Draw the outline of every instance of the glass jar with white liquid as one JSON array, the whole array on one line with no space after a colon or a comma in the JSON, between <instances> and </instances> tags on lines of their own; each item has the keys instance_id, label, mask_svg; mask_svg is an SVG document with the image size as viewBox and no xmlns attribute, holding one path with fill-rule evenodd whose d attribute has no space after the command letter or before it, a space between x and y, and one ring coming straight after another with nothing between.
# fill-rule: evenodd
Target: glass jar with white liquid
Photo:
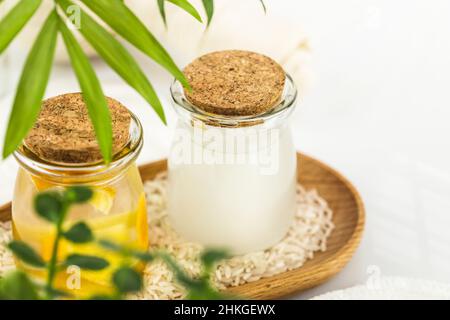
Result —
<instances>
[{"instance_id":1,"label":"glass jar with white liquid","mask_svg":"<svg viewBox=\"0 0 450 320\"><path fill-rule=\"evenodd\" d=\"M283 72L283 77L278 98L261 113L251 115L251 108L239 115L213 113L195 104L179 82L174 82L171 88L171 92L175 108L179 118L169 158L169 180L168 203L169 217L172 225L178 233L187 239L211 247L224 247L236 255L265 249L275 244L285 236L292 222L296 208L296 189L297 171L296 154L292 139L288 119L295 107L297 92L291 78ZM253 63L251 55L248 61L244 61L244 71L238 70L238 83L242 77L242 72L252 74L254 69L246 70L247 63ZM230 60L223 62L226 68L236 69L228 65L235 65L235 52L231 50ZM187 74L192 85L194 94L203 89ZM233 76L222 85L226 87L234 84ZM237 51L238 58L242 60L247 57L245 52ZM217 70L208 70L215 80ZM266 92L256 90L255 94L260 94L265 98ZM244 97L242 103L248 102ZM244 96L248 91L244 88ZM231 114L237 110L229 110ZM242 67L238 62L237 68Z\"/></svg>"}]
</instances>

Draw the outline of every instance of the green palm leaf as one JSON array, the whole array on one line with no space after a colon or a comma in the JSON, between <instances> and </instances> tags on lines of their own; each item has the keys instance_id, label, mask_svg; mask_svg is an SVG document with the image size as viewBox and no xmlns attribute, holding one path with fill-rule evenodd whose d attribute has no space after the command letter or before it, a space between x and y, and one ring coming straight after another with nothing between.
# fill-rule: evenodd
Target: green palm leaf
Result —
<instances>
[{"instance_id":1,"label":"green palm leaf","mask_svg":"<svg viewBox=\"0 0 450 320\"><path fill-rule=\"evenodd\" d=\"M108 105L99 81L89 60L78 43L75 38L62 20L59 24L59 28L63 37L67 50L71 59L72 65L78 79L83 95L84 100L87 106L89 115L95 130L96 135L99 146L105 162L110 163L112 156L112 131L111 118Z\"/></svg>"},{"instance_id":2,"label":"green palm leaf","mask_svg":"<svg viewBox=\"0 0 450 320\"><path fill-rule=\"evenodd\" d=\"M189 1L185 0L157 0L160 13L162 17L165 24L166 24L165 3L167 1L179 7L188 13L193 17L200 22L202 22L200 15L196 9L192 5Z\"/></svg>"},{"instance_id":3,"label":"green palm leaf","mask_svg":"<svg viewBox=\"0 0 450 320\"><path fill-rule=\"evenodd\" d=\"M28 56L19 82L5 138L3 153L3 157L5 158L14 152L21 143L23 139L32 127L39 113L41 104L49 78L53 60L56 44L58 25L58 17L54 10L46 20Z\"/></svg>"},{"instance_id":4,"label":"green palm leaf","mask_svg":"<svg viewBox=\"0 0 450 320\"><path fill-rule=\"evenodd\" d=\"M0 22L0 54L6 49L11 42L37 10L41 4L42 0L21 0Z\"/></svg>"},{"instance_id":5,"label":"green palm leaf","mask_svg":"<svg viewBox=\"0 0 450 320\"><path fill-rule=\"evenodd\" d=\"M214 0L202 0L203 4L207 17L207 25L209 26L212 20L214 12Z\"/></svg>"},{"instance_id":6,"label":"green palm leaf","mask_svg":"<svg viewBox=\"0 0 450 320\"><path fill-rule=\"evenodd\" d=\"M267 14L267 10L264 0L260 0L260 2L263 8L265 14L266 12Z\"/></svg>"},{"instance_id":7,"label":"green palm leaf","mask_svg":"<svg viewBox=\"0 0 450 320\"><path fill-rule=\"evenodd\" d=\"M133 88L150 104L164 123L167 123L162 105L155 91L136 61L130 53L126 50L124 46L99 24L87 14L83 10L80 13L80 31L87 40L102 58ZM65 12L74 3L68 0L58 0L59 4Z\"/></svg>"},{"instance_id":8,"label":"green palm leaf","mask_svg":"<svg viewBox=\"0 0 450 320\"><path fill-rule=\"evenodd\" d=\"M165 0L157 0L157 2L160 14L163 20L164 24L165 25L167 26L166 16L165 9Z\"/></svg>"},{"instance_id":9,"label":"green palm leaf","mask_svg":"<svg viewBox=\"0 0 450 320\"><path fill-rule=\"evenodd\" d=\"M166 69L185 86L189 88L189 84L181 71L175 64L170 56L162 46L139 19L136 16L121 0L80 0L115 31L125 39Z\"/></svg>"}]
</instances>

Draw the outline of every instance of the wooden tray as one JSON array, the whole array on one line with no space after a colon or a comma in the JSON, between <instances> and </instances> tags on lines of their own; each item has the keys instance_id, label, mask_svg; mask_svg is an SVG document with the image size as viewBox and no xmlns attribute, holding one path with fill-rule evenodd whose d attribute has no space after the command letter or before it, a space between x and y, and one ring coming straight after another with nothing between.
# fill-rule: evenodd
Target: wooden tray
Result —
<instances>
[{"instance_id":1,"label":"wooden tray","mask_svg":"<svg viewBox=\"0 0 450 320\"><path fill-rule=\"evenodd\" d=\"M313 259L308 261L300 268L254 282L229 289L229 291L244 297L252 299L274 299L319 285L340 271L350 259L359 244L364 227L365 215L362 201L355 188L339 173L322 163L306 155L298 154L298 180L307 188L315 188L322 197L326 199L334 213L333 220L335 227L327 243L328 249L324 252L316 253ZM148 180L167 168L166 161L162 160L141 166L140 171L143 180ZM11 217L11 203L0 207L0 221L8 221Z\"/></svg>"}]
</instances>

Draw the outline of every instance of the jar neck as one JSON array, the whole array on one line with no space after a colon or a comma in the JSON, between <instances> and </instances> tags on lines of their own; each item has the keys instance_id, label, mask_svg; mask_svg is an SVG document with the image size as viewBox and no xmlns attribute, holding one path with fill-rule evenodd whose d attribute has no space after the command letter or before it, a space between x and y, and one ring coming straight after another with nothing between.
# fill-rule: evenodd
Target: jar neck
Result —
<instances>
[{"instance_id":1,"label":"jar neck","mask_svg":"<svg viewBox=\"0 0 450 320\"><path fill-rule=\"evenodd\" d=\"M281 100L272 108L268 111L262 114L247 116L227 116L209 113L200 109L188 101L184 92L183 86L179 81L175 80L170 88L173 105L180 119L188 124L200 122L207 126L230 128L238 128L258 126L262 126L266 128L271 128L278 127L287 120L295 108L297 97L297 90L291 77L286 74L286 80Z\"/></svg>"},{"instance_id":2,"label":"jar neck","mask_svg":"<svg viewBox=\"0 0 450 320\"><path fill-rule=\"evenodd\" d=\"M143 136L142 127L139 121L135 115L131 114L132 121L130 125L129 140L122 150L115 154L111 162L107 165L104 161L94 163L80 164L73 164L53 163L40 158L23 145L15 151L14 156L23 169L32 174L55 183L56 184L93 184L108 181L114 179L129 166L134 163L142 148L143 144Z\"/></svg>"}]
</instances>

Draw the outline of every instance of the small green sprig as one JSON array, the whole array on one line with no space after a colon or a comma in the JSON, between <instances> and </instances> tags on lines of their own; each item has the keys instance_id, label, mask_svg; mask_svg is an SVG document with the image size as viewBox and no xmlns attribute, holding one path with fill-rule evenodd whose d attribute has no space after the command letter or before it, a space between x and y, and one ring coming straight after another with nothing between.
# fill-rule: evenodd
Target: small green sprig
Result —
<instances>
[{"instance_id":1,"label":"small green sprig","mask_svg":"<svg viewBox=\"0 0 450 320\"><path fill-rule=\"evenodd\" d=\"M82 222L76 224L66 230L63 226L67 216L68 211L72 205L84 203L90 200L93 194L91 189L83 187L71 187L62 192L56 191L51 191L38 194L34 200L34 208L39 217L51 223L55 227L56 233L52 249L50 260L47 262L30 246L26 243L21 241L13 241L8 244L8 248L14 253L14 255L24 263L30 266L47 270L47 276L46 283L43 289L35 288L36 296L41 298L52 299L56 297L58 292L54 286L55 277L59 268L72 265L78 265L81 269L96 270L101 270L109 266L109 262L102 258L84 255L74 254L67 256L63 262L58 262L57 260L60 243L63 238L74 243L86 243L93 240L92 232L86 224ZM24 275L16 272L16 277L22 279ZM30 279L28 282L32 283Z\"/></svg>"},{"instance_id":2,"label":"small green sprig","mask_svg":"<svg viewBox=\"0 0 450 320\"><path fill-rule=\"evenodd\" d=\"M123 247L106 240L100 240L99 243L103 248L110 250L128 257L132 257L142 262L147 263L158 259L163 261L171 269L175 276L176 281L186 289L187 294L186 299L191 300L222 300L230 298L232 297L228 295L217 291L212 285L211 279L213 271L213 268L218 261L229 258L227 251L219 249L210 249L206 250L201 254L200 261L202 265L202 274L197 278L193 278L189 276L169 254L163 251L145 252Z\"/></svg>"},{"instance_id":3,"label":"small green sprig","mask_svg":"<svg viewBox=\"0 0 450 320\"><path fill-rule=\"evenodd\" d=\"M73 297L70 293L57 289L54 284L57 272L62 268L75 265L84 270L99 271L109 267L110 263L104 258L90 255L70 254L62 261L57 261L60 243L62 239L77 244L95 243L102 248L143 263L150 263L157 259L164 261L175 274L176 281L186 289L188 299L225 299L229 297L215 290L211 284L211 276L214 264L218 261L229 257L225 250L206 250L200 257L204 272L196 279L190 277L168 253L157 251L151 252L132 249L107 240L97 239L88 225L83 222L79 222L66 229L65 223L69 209L74 205L85 203L91 199L94 194L89 187L76 186L68 188L63 191L50 191L39 193L34 200L34 207L38 216L52 224L56 231L50 259L47 263L31 246L21 241L12 241L7 246L22 263L47 272L47 278L44 285L36 283L20 270L14 271L0 281L0 299L24 299L29 300L67 298ZM109 295L94 295L91 299L123 299L128 294L141 291L143 287L143 279L141 274L129 265L122 265L112 273L111 284L115 291Z\"/></svg>"}]
</instances>

